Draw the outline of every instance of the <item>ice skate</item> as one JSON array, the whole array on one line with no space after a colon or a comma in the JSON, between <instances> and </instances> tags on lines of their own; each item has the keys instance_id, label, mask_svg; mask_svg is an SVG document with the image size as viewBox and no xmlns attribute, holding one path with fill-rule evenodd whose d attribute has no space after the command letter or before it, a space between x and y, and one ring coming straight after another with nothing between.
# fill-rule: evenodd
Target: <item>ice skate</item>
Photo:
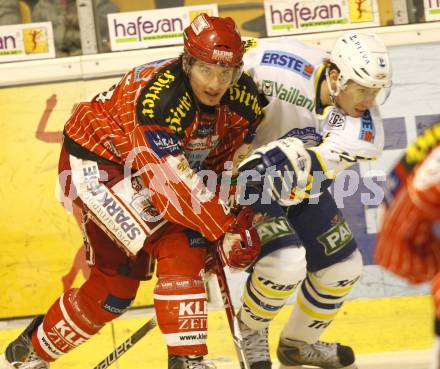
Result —
<instances>
[{"instance_id":1,"label":"ice skate","mask_svg":"<svg viewBox=\"0 0 440 369\"><path fill-rule=\"evenodd\" d=\"M0 369L49 369L49 364L40 358L35 352L31 342L31 336L33 332L43 320L44 316L37 316L23 332L13 341L7 346L5 353L0 356Z\"/></svg>"},{"instance_id":2,"label":"ice skate","mask_svg":"<svg viewBox=\"0 0 440 369\"><path fill-rule=\"evenodd\" d=\"M190 356L180 356L168 355L168 369L217 369L213 362L203 360L203 357L199 356L194 357Z\"/></svg>"},{"instance_id":3,"label":"ice skate","mask_svg":"<svg viewBox=\"0 0 440 369\"><path fill-rule=\"evenodd\" d=\"M309 367L314 367L324 369L357 369L355 362L355 357L352 348L338 343L330 343L319 341L313 344L309 344L305 342L281 337L277 351L277 355L280 363L280 369L297 369Z\"/></svg>"},{"instance_id":4,"label":"ice skate","mask_svg":"<svg viewBox=\"0 0 440 369\"><path fill-rule=\"evenodd\" d=\"M238 319L240 329L243 341L243 346L244 352L250 366L250 369L271 369L272 367L270 357L269 347L268 342L268 328L260 330L254 330L250 328L244 323Z\"/></svg>"}]
</instances>

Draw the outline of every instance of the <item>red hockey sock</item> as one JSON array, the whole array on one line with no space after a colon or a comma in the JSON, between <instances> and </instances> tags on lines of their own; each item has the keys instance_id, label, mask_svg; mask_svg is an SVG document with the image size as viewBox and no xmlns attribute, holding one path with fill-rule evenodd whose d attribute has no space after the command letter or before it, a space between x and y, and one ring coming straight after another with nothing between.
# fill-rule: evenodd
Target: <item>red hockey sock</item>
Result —
<instances>
[{"instance_id":1,"label":"red hockey sock","mask_svg":"<svg viewBox=\"0 0 440 369\"><path fill-rule=\"evenodd\" d=\"M80 314L77 307L74 302L78 290L72 289L65 292L51 307L47 313L42 324L32 333L32 343L35 350L40 357L46 361L50 362L55 360L63 354L68 352L87 340L99 330L103 326L89 324Z\"/></svg>"},{"instance_id":2,"label":"red hockey sock","mask_svg":"<svg viewBox=\"0 0 440 369\"><path fill-rule=\"evenodd\" d=\"M163 334L168 347L168 353L174 355L193 355L202 356L207 354L207 348L206 344L207 336L207 301L205 289L203 282L200 278L185 277L179 276L171 276L169 277L160 277L154 291L154 302L158 324Z\"/></svg>"},{"instance_id":3,"label":"red hockey sock","mask_svg":"<svg viewBox=\"0 0 440 369\"><path fill-rule=\"evenodd\" d=\"M43 323L32 333L32 343L38 355L46 361L53 361L63 354L70 351L97 333L102 326L122 314L130 305L133 300L140 282L117 274L109 274L93 266L89 279L78 289L72 289L65 292L50 308L44 318Z\"/></svg>"}]
</instances>

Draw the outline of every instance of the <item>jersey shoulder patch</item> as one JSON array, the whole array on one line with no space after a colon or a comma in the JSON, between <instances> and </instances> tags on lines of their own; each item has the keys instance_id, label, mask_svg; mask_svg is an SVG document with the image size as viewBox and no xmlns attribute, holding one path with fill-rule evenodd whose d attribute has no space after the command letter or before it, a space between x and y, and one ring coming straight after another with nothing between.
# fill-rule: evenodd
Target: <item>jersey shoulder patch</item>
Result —
<instances>
[{"instance_id":1,"label":"jersey shoulder patch","mask_svg":"<svg viewBox=\"0 0 440 369\"><path fill-rule=\"evenodd\" d=\"M222 104L229 105L232 110L252 123L253 122L263 115L262 106L262 96L259 94L257 86L253 80L248 74L244 72L238 81L228 89L222 99Z\"/></svg>"},{"instance_id":2,"label":"jersey shoulder patch","mask_svg":"<svg viewBox=\"0 0 440 369\"><path fill-rule=\"evenodd\" d=\"M163 59L150 62L140 65L132 69L133 82L144 81L149 81L155 74L158 70L162 69L168 65L172 64L177 60L174 58L170 59Z\"/></svg>"},{"instance_id":3,"label":"jersey shoulder patch","mask_svg":"<svg viewBox=\"0 0 440 369\"><path fill-rule=\"evenodd\" d=\"M413 143L408 146L402 159L402 165L409 170L412 170L413 168L427 157L433 148L440 144L440 122L438 122L426 129L423 133L419 135Z\"/></svg>"},{"instance_id":4,"label":"jersey shoulder patch","mask_svg":"<svg viewBox=\"0 0 440 369\"><path fill-rule=\"evenodd\" d=\"M178 135L183 135L185 130L191 123L195 115L196 109L189 87L186 81L186 77L182 69L182 64L180 59L174 63L167 65L156 73L143 88L138 98L137 103L136 112L138 120L142 125L157 125L168 128L174 133Z\"/></svg>"},{"instance_id":5,"label":"jersey shoulder patch","mask_svg":"<svg viewBox=\"0 0 440 369\"><path fill-rule=\"evenodd\" d=\"M340 131L344 135L349 134L351 138L360 142L374 143L376 136L376 124L370 111L365 111L361 117L354 117L347 115L334 106L325 107L323 114L320 116L323 120L327 131L330 132Z\"/></svg>"},{"instance_id":6,"label":"jersey shoulder patch","mask_svg":"<svg viewBox=\"0 0 440 369\"><path fill-rule=\"evenodd\" d=\"M335 109L331 109L333 110L329 110L327 121L328 128L331 130L342 130L345 128L346 120L346 115L339 111Z\"/></svg>"},{"instance_id":7,"label":"jersey shoulder patch","mask_svg":"<svg viewBox=\"0 0 440 369\"><path fill-rule=\"evenodd\" d=\"M324 115L322 120L324 139L323 145L327 145L332 151L340 153L339 157L347 161L354 162L360 160L374 160L380 155L383 149L383 139L384 141L382 121L379 114L375 110L367 111L360 117L354 117L347 115L334 106L324 109Z\"/></svg>"},{"instance_id":8,"label":"jersey shoulder patch","mask_svg":"<svg viewBox=\"0 0 440 369\"><path fill-rule=\"evenodd\" d=\"M258 42L257 39L253 38L250 38L243 41L243 46L246 54L248 52L253 48L254 48L258 46Z\"/></svg>"}]
</instances>

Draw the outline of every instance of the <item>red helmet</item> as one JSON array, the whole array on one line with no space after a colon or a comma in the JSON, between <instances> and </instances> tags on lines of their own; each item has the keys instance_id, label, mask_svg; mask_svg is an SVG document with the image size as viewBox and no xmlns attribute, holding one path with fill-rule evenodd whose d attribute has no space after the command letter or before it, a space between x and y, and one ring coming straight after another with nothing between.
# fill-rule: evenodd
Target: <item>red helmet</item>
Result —
<instances>
[{"instance_id":1,"label":"red helmet","mask_svg":"<svg viewBox=\"0 0 440 369\"><path fill-rule=\"evenodd\" d=\"M185 51L193 57L211 64L223 64L232 67L241 67L244 50L240 34L232 18L228 17L224 18L210 16L204 13L202 13L195 18L190 25L184 31L184 45Z\"/></svg>"}]
</instances>

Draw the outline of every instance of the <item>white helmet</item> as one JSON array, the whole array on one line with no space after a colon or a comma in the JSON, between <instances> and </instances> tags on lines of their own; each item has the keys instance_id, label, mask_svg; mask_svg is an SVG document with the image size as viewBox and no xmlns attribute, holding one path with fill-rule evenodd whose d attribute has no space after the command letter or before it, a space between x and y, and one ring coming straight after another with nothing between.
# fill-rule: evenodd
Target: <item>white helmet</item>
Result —
<instances>
[{"instance_id":1,"label":"white helmet","mask_svg":"<svg viewBox=\"0 0 440 369\"><path fill-rule=\"evenodd\" d=\"M336 65L340 71L338 79L336 95L346 84L348 80L352 80L360 85L370 88L384 88L389 89L391 85L392 70L388 54L385 46L381 40L374 34L367 34L355 32L349 32L343 34L336 42L330 57L330 61Z\"/></svg>"}]
</instances>

